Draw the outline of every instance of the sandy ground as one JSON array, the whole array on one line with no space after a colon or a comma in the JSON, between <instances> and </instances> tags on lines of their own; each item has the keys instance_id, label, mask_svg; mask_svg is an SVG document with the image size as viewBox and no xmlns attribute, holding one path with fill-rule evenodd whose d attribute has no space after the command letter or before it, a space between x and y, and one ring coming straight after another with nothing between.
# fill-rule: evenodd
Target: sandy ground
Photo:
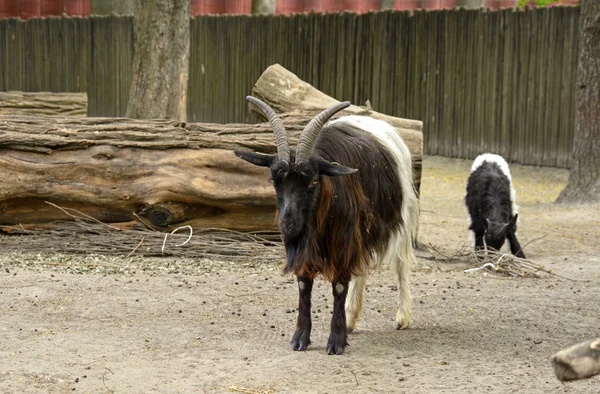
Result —
<instances>
[{"instance_id":1,"label":"sandy ground","mask_svg":"<svg viewBox=\"0 0 600 394\"><path fill-rule=\"evenodd\" d=\"M412 276L414 323L408 331L394 331L396 285L387 269L378 270L370 278L362 317L343 356L328 356L325 351L332 303L330 286L321 280L315 282L312 344L308 351L294 353L288 344L295 325L297 290L292 277L282 276L275 261L247 264L210 260L130 258L49 254L39 255L27 254L26 241L0 236L0 248L16 241L23 244L22 252L0 256L0 393L78 392L91 393L264 392L341 393L510 393L600 393L600 377L564 384L556 381L548 359L554 352L585 339L600 336L600 206L556 206L551 203L566 183L567 171L512 165L521 217L519 238L530 258L561 275L535 279L509 278L489 273L464 274L463 265L445 263L423 251ZM431 157L424 160L420 242L450 255L467 241L467 215L462 200L471 162Z\"/></svg>"}]
</instances>

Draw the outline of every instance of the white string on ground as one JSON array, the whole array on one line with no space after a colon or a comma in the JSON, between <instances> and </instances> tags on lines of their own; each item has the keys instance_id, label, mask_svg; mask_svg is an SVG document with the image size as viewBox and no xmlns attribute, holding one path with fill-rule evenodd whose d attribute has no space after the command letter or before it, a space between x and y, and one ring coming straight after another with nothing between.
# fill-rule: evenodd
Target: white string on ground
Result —
<instances>
[{"instance_id":1,"label":"white string on ground","mask_svg":"<svg viewBox=\"0 0 600 394\"><path fill-rule=\"evenodd\" d=\"M183 246L188 243L191 239L193 234L193 230L191 226L189 225L185 225L187 226L182 226L175 229L169 234L170 233L165 233L165 238L164 236L161 252L163 255L166 243L168 236L174 234L181 229L188 228L190 233L188 239L184 242L180 244L174 246L177 246L175 247Z\"/></svg>"},{"instance_id":2,"label":"white string on ground","mask_svg":"<svg viewBox=\"0 0 600 394\"><path fill-rule=\"evenodd\" d=\"M468 269L463 271L465 273L469 273L478 271L485 268L490 267L495 270L496 268L496 266L492 263L488 263L490 262L483 264L481 267Z\"/></svg>"}]
</instances>

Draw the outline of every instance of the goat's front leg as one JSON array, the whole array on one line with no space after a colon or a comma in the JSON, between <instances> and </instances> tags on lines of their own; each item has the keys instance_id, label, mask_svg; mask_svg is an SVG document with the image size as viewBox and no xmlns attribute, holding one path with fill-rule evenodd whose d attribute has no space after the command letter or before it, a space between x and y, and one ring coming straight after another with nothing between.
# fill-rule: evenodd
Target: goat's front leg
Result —
<instances>
[{"instance_id":1,"label":"goat's front leg","mask_svg":"<svg viewBox=\"0 0 600 394\"><path fill-rule=\"evenodd\" d=\"M310 335L312 326L311 315L311 296L313 283L313 279L305 276L298 276L299 300L297 326L291 342L293 350L306 350L310 343Z\"/></svg>"},{"instance_id":2,"label":"goat's front leg","mask_svg":"<svg viewBox=\"0 0 600 394\"><path fill-rule=\"evenodd\" d=\"M484 250L485 246L484 245L484 232L479 233L475 231L475 250L476 256L478 260L482 258L478 254L479 251Z\"/></svg>"},{"instance_id":3,"label":"goat's front leg","mask_svg":"<svg viewBox=\"0 0 600 394\"><path fill-rule=\"evenodd\" d=\"M347 344L346 318L345 311L345 302L348 291L348 286L350 280L349 275L338 278L332 282L334 302L333 315L331 323L331 330L327 345L327 353L341 355L344 351Z\"/></svg>"},{"instance_id":4,"label":"goat's front leg","mask_svg":"<svg viewBox=\"0 0 600 394\"><path fill-rule=\"evenodd\" d=\"M517 257L525 259L526 257L514 232L510 232L506 235L510 245L511 253Z\"/></svg>"}]
</instances>

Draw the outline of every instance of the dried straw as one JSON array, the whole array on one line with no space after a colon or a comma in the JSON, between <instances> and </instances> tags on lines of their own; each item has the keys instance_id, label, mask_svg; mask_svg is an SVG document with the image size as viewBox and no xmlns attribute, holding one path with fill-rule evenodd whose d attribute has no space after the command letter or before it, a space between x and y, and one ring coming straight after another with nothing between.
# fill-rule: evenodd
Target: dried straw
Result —
<instances>
[{"instance_id":1,"label":"dried straw","mask_svg":"<svg viewBox=\"0 0 600 394\"><path fill-rule=\"evenodd\" d=\"M490 271L506 276L517 277L540 278L542 273L560 276L547 269L542 265L535 262L529 259L520 258L510 254L500 252L490 249L473 250L471 246L463 244L454 252L450 254L442 252L442 251L429 243L429 249L441 260L451 263L465 263L472 268L465 269L464 273L471 273L483 270ZM545 237L545 235L531 241L524 246L523 249L528 245Z\"/></svg>"},{"instance_id":2,"label":"dried straw","mask_svg":"<svg viewBox=\"0 0 600 394\"><path fill-rule=\"evenodd\" d=\"M145 222L139 229L124 229L109 225L73 209L61 207L48 203L68 215L73 220L53 223L53 229L43 229L29 230L19 226L2 226L15 234L25 236L21 237L6 236L16 242L3 242L3 252L26 250L31 253L48 252L75 253L92 253L102 255L120 255L128 257L134 255L151 256L172 256L210 258L225 258L229 260L258 261L270 261L283 258L284 250L279 234L268 232L254 232L246 233L223 229L211 228L195 229L191 237L190 232L168 233L150 229Z\"/></svg>"}]
</instances>

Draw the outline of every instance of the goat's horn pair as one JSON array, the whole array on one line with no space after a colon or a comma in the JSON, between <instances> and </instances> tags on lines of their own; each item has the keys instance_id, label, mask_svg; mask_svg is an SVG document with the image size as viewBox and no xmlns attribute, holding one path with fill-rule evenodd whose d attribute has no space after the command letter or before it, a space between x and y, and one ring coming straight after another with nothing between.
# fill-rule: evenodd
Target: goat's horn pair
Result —
<instances>
[{"instance_id":1,"label":"goat's horn pair","mask_svg":"<svg viewBox=\"0 0 600 394\"><path fill-rule=\"evenodd\" d=\"M299 139L296 157L296 163L309 160L311 156L317 136L324 124L334 115L338 112L350 106L350 102L346 101L337 104L321 112L309 122L302 132ZM275 112L264 102L252 96L247 96L246 99L258 107L267 118L274 131L277 145L277 154L279 159L289 163L290 159L290 149L285 128L282 122Z\"/></svg>"},{"instance_id":2,"label":"goat's horn pair","mask_svg":"<svg viewBox=\"0 0 600 394\"><path fill-rule=\"evenodd\" d=\"M346 101L337 104L323 111L313 118L303 130L299 139L296 155L296 163L298 163L309 160L312 155L312 153L316 139L323 125L334 115L338 112L350 106L350 102Z\"/></svg>"}]
</instances>

